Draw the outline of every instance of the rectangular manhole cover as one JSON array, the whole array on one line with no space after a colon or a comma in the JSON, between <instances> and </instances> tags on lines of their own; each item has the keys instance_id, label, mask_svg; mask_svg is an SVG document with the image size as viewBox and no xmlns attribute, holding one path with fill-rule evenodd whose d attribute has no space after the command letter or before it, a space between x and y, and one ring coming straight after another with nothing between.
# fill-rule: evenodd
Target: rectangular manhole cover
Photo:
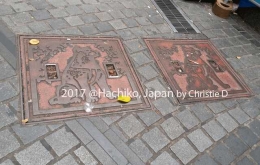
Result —
<instances>
[{"instance_id":1,"label":"rectangular manhole cover","mask_svg":"<svg viewBox=\"0 0 260 165\"><path fill-rule=\"evenodd\" d=\"M241 78L237 75L233 69L212 44L207 40L177 40L155 39L144 39L150 51L177 98L180 103L187 103L208 100L214 100L239 97L247 97L252 95L250 90Z\"/></svg>"},{"instance_id":2,"label":"rectangular manhole cover","mask_svg":"<svg viewBox=\"0 0 260 165\"><path fill-rule=\"evenodd\" d=\"M87 115L91 115L104 114L134 110L141 110L150 108L150 103L146 98L142 97L144 94L142 88L134 70L125 52L120 39L107 37L101 38L68 37L48 36L29 36L19 35L20 56L20 60L22 91L22 103L24 119L29 119L29 122L34 122L61 119ZM118 102L116 96L121 95L131 95L134 91L136 96L140 96L132 98L131 102L124 104ZM93 111L87 113L84 109L84 103L92 102L94 106ZM29 43L31 39L35 39L39 40L39 44L34 45Z\"/></svg>"}]
</instances>

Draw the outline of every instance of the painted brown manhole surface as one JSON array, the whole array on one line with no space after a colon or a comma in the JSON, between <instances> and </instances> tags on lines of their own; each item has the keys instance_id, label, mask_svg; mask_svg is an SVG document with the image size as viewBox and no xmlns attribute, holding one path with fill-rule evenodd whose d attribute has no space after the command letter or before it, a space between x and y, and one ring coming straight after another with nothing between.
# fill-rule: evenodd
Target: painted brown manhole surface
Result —
<instances>
[{"instance_id":1,"label":"painted brown manhole surface","mask_svg":"<svg viewBox=\"0 0 260 165\"><path fill-rule=\"evenodd\" d=\"M188 103L197 101L212 100L240 97L246 97L251 95L251 91L239 76L235 72L232 68L212 44L207 40L175 40L153 39L144 39L150 51L174 93L180 103Z\"/></svg>"},{"instance_id":2,"label":"painted brown manhole surface","mask_svg":"<svg viewBox=\"0 0 260 165\"><path fill-rule=\"evenodd\" d=\"M109 113L151 108L147 99L143 97L133 97L130 103L125 104L119 103L114 96L121 95L127 95L132 92L138 92L139 95L143 95L140 83L122 46L120 39L116 38L86 38L45 36L19 36L21 77L22 89L22 103L24 119L29 119L29 122L33 122L44 121L88 115L104 114ZM85 112L83 104L92 102L95 108L90 112ZM38 39L40 44L32 45L28 42L32 39Z\"/></svg>"}]
</instances>

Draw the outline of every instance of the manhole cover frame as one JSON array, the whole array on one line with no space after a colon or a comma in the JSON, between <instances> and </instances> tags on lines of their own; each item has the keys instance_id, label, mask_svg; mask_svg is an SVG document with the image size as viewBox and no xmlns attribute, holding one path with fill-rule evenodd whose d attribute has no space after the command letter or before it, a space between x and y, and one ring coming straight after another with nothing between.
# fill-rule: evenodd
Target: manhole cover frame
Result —
<instances>
[{"instance_id":1,"label":"manhole cover frame","mask_svg":"<svg viewBox=\"0 0 260 165\"><path fill-rule=\"evenodd\" d=\"M22 115L22 119L29 119L29 124L32 123L47 122L64 120L73 118L77 118L87 116L107 115L111 114L129 112L134 111L151 110L155 109L150 99L143 97L144 95L145 87L142 82L137 75L138 73L126 51L123 45L122 39L120 37L106 36L81 36L59 35L17 35L17 39L19 55L18 61L17 65L19 69L19 75L18 73L19 78L20 88L20 104ZM58 112L61 114L53 117L48 115L41 115L42 117L34 117L32 110L28 108L32 108L32 99L27 99L31 92L31 88L26 85L27 84L28 74L26 80L23 79L23 72L27 74L29 69L27 65L26 68L24 64L26 61L29 62L24 52L27 49L23 40L26 39L49 39L53 38L70 39L67 41L76 40L85 40L83 39L89 40L93 39L94 40L113 40L118 42L120 50L123 52L122 55L125 61L129 67L132 77L131 77L135 84L138 91L141 96L142 102L139 104L142 106L135 108L125 108L132 104L131 102L127 104L122 104L121 108L124 107L125 109L119 111L120 107L114 110L107 110L106 111L107 107L101 109L106 109L101 112L87 113L81 109L77 110L82 112L73 111L73 113L67 114L67 112Z\"/></svg>"},{"instance_id":2,"label":"manhole cover frame","mask_svg":"<svg viewBox=\"0 0 260 165\"><path fill-rule=\"evenodd\" d=\"M235 70L228 62L224 57L220 51L215 47L209 39L205 39L197 38L192 39L192 37L186 39L184 38L167 38L169 37L161 38L156 38L150 37L152 38L143 38L144 41L151 55L151 56L155 62L155 64L158 69L163 76L163 78L169 86L173 92L178 104L181 105L187 105L196 103L201 102L206 102L221 101L234 98L241 98L246 97L246 98L254 96L254 94L252 91L245 82L241 75L235 71ZM233 76L242 87L246 92L242 94L238 94L238 95L234 94L233 93L231 97L219 98L221 97L215 98L205 98L199 99L201 98L195 98L197 99L191 101L189 100L180 100L180 98L178 98L176 93L178 89L177 88L173 83L177 84L176 82L172 83L172 81L169 76L164 67L161 63L158 57L154 51L149 41L171 41L175 42L177 41L190 43L195 42L202 42L208 44L209 46L217 55L223 62L230 72L232 73L231 76Z\"/></svg>"}]
</instances>

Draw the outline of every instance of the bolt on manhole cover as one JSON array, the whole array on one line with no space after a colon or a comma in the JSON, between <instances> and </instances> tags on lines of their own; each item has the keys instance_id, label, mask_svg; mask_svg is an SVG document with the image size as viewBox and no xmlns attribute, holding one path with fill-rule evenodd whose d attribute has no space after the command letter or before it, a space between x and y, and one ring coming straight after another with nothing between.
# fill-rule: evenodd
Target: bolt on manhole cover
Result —
<instances>
[{"instance_id":1,"label":"bolt on manhole cover","mask_svg":"<svg viewBox=\"0 0 260 165\"><path fill-rule=\"evenodd\" d=\"M239 77L228 63L211 43L209 40L178 40L156 39L144 39L150 51L174 93L180 103L187 103L208 100L214 100L239 97L247 97L252 95L251 91L240 77Z\"/></svg>"},{"instance_id":2,"label":"bolt on manhole cover","mask_svg":"<svg viewBox=\"0 0 260 165\"><path fill-rule=\"evenodd\" d=\"M143 97L143 90L130 62L125 52L121 42L118 38L101 37L97 38L45 36L29 36L21 35L19 37L21 74L23 111L24 119L29 119L29 122L35 122L53 120L88 115L106 114L116 112L120 112L132 110L150 109L150 105L149 101ZM131 92L135 92L135 95L129 103L123 104L117 101L117 95L131 95ZM94 107L91 112L86 112L84 108L84 103L92 103ZM36 39L36 41L30 43L31 39Z\"/></svg>"}]
</instances>

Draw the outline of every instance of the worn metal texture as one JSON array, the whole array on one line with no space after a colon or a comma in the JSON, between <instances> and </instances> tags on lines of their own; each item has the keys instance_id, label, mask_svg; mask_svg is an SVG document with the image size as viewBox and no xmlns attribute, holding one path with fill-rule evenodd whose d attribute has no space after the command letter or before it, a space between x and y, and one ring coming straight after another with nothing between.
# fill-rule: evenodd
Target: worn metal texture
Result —
<instances>
[{"instance_id":1,"label":"worn metal texture","mask_svg":"<svg viewBox=\"0 0 260 165\"><path fill-rule=\"evenodd\" d=\"M213 100L241 97L247 97L252 95L252 93L245 83L228 63L211 43L209 40L180 40L158 39L144 39L152 55L173 91L179 102L180 103L189 103L198 101Z\"/></svg>"},{"instance_id":2,"label":"worn metal texture","mask_svg":"<svg viewBox=\"0 0 260 165\"><path fill-rule=\"evenodd\" d=\"M127 56L121 43L120 39L116 38L103 37L93 38L76 37L42 36L29 36L19 35L20 57L21 78L22 90L22 105L24 114L23 118L27 119L31 122L46 121L51 120L68 118L87 115L93 115L134 110L140 110L150 108L149 102L145 97L133 97L130 103L124 104L117 102L117 95L128 95L135 90L141 96L143 95L143 91L139 81ZM92 112L85 112L84 105L85 102L94 104ZM36 46L29 43L30 39L38 39L40 42Z\"/></svg>"}]
</instances>

